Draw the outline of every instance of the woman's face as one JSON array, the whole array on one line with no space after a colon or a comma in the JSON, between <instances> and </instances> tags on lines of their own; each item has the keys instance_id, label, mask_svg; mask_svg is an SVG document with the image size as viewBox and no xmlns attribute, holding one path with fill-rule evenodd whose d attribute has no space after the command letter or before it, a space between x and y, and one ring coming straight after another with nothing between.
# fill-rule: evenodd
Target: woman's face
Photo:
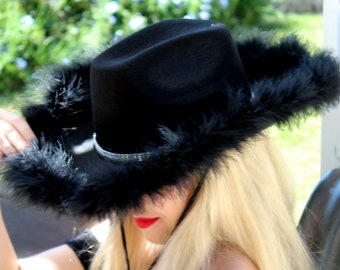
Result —
<instances>
[{"instance_id":1,"label":"woman's face","mask_svg":"<svg viewBox=\"0 0 340 270\"><path fill-rule=\"evenodd\" d=\"M176 224L184 210L188 202L194 191L194 187L190 187L187 189L179 191L176 187L167 188L167 195L153 200L149 197L145 197L142 202L143 204L143 210L137 211L133 211L132 215L136 226L140 229L146 240L156 244L164 244L174 229Z\"/></svg>"}]
</instances>

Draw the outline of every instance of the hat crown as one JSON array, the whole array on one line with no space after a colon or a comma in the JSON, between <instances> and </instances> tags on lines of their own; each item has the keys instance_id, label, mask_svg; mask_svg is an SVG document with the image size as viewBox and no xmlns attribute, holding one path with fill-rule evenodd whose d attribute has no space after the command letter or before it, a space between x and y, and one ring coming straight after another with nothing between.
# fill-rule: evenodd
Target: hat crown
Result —
<instances>
[{"instance_id":1,"label":"hat crown","mask_svg":"<svg viewBox=\"0 0 340 270\"><path fill-rule=\"evenodd\" d=\"M126 38L109 48L94 59L91 65L91 93L92 97L95 128L99 144L106 150L118 153L132 153L142 151L146 144L161 145L163 141L157 130L159 126L166 126L172 128L185 119L189 119L202 112L202 106L213 106L207 102L227 85L233 88L243 85L247 81L237 49L228 30L224 25L209 21L175 19L160 22L150 26Z\"/></svg>"}]
</instances>

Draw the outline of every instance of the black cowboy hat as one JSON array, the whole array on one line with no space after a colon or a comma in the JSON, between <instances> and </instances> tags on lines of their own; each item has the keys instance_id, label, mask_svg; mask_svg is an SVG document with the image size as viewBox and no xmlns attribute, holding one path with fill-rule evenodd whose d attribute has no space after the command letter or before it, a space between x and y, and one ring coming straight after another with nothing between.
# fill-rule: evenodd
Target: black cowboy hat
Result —
<instances>
[{"instance_id":1,"label":"black cowboy hat","mask_svg":"<svg viewBox=\"0 0 340 270\"><path fill-rule=\"evenodd\" d=\"M3 172L2 184L11 195L32 203L52 208L61 213L70 213L82 216L103 218L114 212L120 214L133 207L140 207L141 197L158 195L169 186L183 186L191 173L201 173L216 165L221 157L227 155L229 150L241 150L243 145L273 124L282 124L315 111L319 111L338 102L340 93L340 77L338 62L326 52L311 53L293 37L288 37L276 42L269 42L260 37L253 37L236 44L225 25L210 21L175 19L156 23L118 42L93 59L54 69L48 84L45 88L46 93L44 102L26 107L23 112L35 132L41 139L25 152L6 159L7 165Z\"/></svg>"}]
</instances>

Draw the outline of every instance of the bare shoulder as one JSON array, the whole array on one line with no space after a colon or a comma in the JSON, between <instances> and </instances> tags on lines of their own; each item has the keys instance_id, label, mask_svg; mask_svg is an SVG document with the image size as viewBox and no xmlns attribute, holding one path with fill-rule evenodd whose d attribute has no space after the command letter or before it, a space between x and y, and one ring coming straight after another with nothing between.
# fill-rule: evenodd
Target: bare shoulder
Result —
<instances>
[{"instance_id":1,"label":"bare shoulder","mask_svg":"<svg viewBox=\"0 0 340 270\"><path fill-rule=\"evenodd\" d=\"M226 247L219 247L215 252L213 258L212 264L211 266L211 270L225 269L226 270L259 270L256 266L246 255L235 249L233 249Z\"/></svg>"},{"instance_id":2,"label":"bare shoulder","mask_svg":"<svg viewBox=\"0 0 340 270\"><path fill-rule=\"evenodd\" d=\"M24 270L28 270L32 269L37 270L85 270L79 261L77 256L69 246L65 245L61 245L61 246L53 248L33 256L23 259L19 260L20 269Z\"/></svg>"}]
</instances>

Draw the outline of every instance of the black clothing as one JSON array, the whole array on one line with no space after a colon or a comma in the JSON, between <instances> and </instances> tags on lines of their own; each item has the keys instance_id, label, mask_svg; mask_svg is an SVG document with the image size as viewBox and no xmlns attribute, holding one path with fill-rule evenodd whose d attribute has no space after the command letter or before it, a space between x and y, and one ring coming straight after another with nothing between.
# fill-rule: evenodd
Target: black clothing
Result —
<instances>
[{"instance_id":1,"label":"black clothing","mask_svg":"<svg viewBox=\"0 0 340 270\"><path fill-rule=\"evenodd\" d=\"M85 230L84 232L74 238L69 240L65 242L76 254L78 257L85 270L88 270L92 261L93 257L97 250L99 245L98 241L90 230Z\"/></svg>"}]
</instances>

